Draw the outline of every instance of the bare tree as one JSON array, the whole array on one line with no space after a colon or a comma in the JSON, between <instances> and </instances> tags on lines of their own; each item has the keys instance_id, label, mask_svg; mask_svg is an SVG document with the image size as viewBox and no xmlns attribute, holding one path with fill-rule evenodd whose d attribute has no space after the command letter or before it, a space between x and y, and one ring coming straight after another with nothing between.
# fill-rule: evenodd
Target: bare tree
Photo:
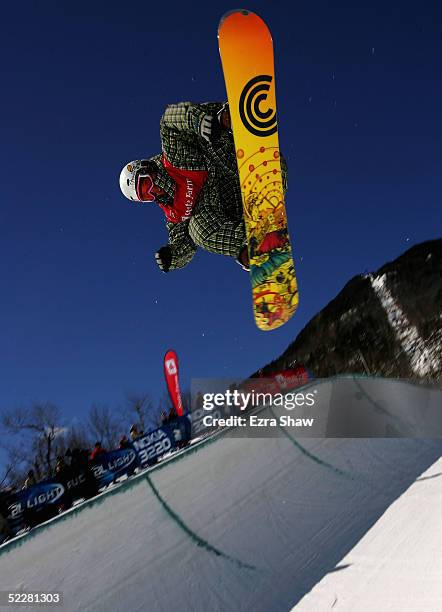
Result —
<instances>
[{"instance_id":1,"label":"bare tree","mask_svg":"<svg viewBox=\"0 0 442 612\"><path fill-rule=\"evenodd\" d=\"M17 486L24 481L26 471L33 465L33 451L27 441L24 443L22 442L8 439L7 441L3 440L2 443L2 447L6 452L8 459L8 471L7 478L10 484Z\"/></svg>"},{"instance_id":2,"label":"bare tree","mask_svg":"<svg viewBox=\"0 0 442 612\"><path fill-rule=\"evenodd\" d=\"M32 466L38 478L52 475L52 467L55 457L54 442L57 436L63 433L59 407L49 402L44 403L37 403L29 408L21 407L4 412L1 418L2 425L17 441L13 446L5 446L9 454L10 463L19 469Z\"/></svg>"},{"instance_id":3,"label":"bare tree","mask_svg":"<svg viewBox=\"0 0 442 612\"><path fill-rule=\"evenodd\" d=\"M0 481L0 492L2 488L8 481L8 479L13 469L13 468L12 464L10 464L5 467L5 472L4 470L3 476Z\"/></svg>"},{"instance_id":4,"label":"bare tree","mask_svg":"<svg viewBox=\"0 0 442 612\"><path fill-rule=\"evenodd\" d=\"M94 440L93 441L89 431L85 424L86 423L73 423L70 427L65 436L63 441L65 446L65 450L69 449L78 448L86 449L92 447Z\"/></svg>"},{"instance_id":5,"label":"bare tree","mask_svg":"<svg viewBox=\"0 0 442 612\"><path fill-rule=\"evenodd\" d=\"M145 392L140 394L136 393L129 393L126 398L125 415L131 424L135 424L138 426L138 430L148 431L154 428L158 427L159 417L160 413L155 406L149 393ZM132 423L135 419L136 423Z\"/></svg>"},{"instance_id":6,"label":"bare tree","mask_svg":"<svg viewBox=\"0 0 442 612\"><path fill-rule=\"evenodd\" d=\"M75 422L65 429L62 435L57 436L54 451L57 456L65 456L68 449L72 450L76 448L83 449L91 449L96 439L93 439L91 433L84 423Z\"/></svg>"},{"instance_id":7,"label":"bare tree","mask_svg":"<svg viewBox=\"0 0 442 612\"><path fill-rule=\"evenodd\" d=\"M116 448L119 437L123 428L121 421L110 409L107 405L103 405L93 404L90 410L88 420L88 426L90 433L108 449Z\"/></svg>"},{"instance_id":8,"label":"bare tree","mask_svg":"<svg viewBox=\"0 0 442 612\"><path fill-rule=\"evenodd\" d=\"M173 407L173 405L169 394L167 390L164 390L159 400L157 413L158 417L157 418L157 426L160 421L160 417L161 413L165 412L165 413L169 414Z\"/></svg>"}]
</instances>

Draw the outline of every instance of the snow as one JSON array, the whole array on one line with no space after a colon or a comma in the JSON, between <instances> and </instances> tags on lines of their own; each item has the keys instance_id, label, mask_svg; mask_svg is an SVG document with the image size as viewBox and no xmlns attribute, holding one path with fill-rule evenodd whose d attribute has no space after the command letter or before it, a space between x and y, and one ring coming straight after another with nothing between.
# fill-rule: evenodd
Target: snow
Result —
<instances>
[{"instance_id":1,"label":"snow","mask_svg":"<svg viewBox=\"0 0 442 612\"><path fill-rule=\"evenodd\" d=\"M433 612L442 609L442 528L440 514L442 503L442 460L439 460L424 473L388 510L351 552L343 558L338 567L321 580L314 588L294 609L300 612L313 612L332 609L342 612L371 612L375 610L386 610L390 612L423 611Z\"/></svg>"},{"instance_id":2,"label":"snow","mask_svg":"<svg viewBox=\"0 0 442 612\"><path fill-rule=\"evenodd\" d=\"M356 312L357 314L357 308L352 308L346 311L341 315L339 320L342 322L344 322L351 318Z\"/></svg>"},{"instance_id":3,"label":"snow","mask_svg":"<svg viewBox=\"0 0 442 612\"><path fill-rule=\"evenodd\" d=\"M415 326L411 325L406 316L388 288L386 283L387 279L386 274L375 277L372 275L369 276L373 289L377 295L387 315L390 324L404 351L408 356L413 372L420 377L424 377L438 371L440 367L440 363L435 350L424 342Z\"/></svg>"},{"instance_id":4,"label":"snow","mask_svg":"<svg viewBox=\"0 0 442 612\"><path fill-rule=\"evenodd\" d=\"M325 610L414 610L442 609L442 571L440 510L442 485L441 440L294 438L295 428L273 438L239 438L239 431L205 440L143 474L126 481L0 549L0 590L26 590L63 591L65 611L123 612L171 610L178 607L184 611L248 611ZM403 384L391 393L396 397L407 386ZM366 379L365 390L378 383Z\"/></svg>"}]
</instances>

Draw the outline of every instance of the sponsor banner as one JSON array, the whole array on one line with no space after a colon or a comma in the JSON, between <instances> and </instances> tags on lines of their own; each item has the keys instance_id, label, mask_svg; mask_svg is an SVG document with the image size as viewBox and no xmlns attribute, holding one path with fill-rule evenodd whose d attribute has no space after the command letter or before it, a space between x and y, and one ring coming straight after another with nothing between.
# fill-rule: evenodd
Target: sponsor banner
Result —
<instances>
[{"instance_id":1,"label":"sponsor banner","mask_svg":"<svg viewBox=\"0 0 442 612\"><path fill-rule=\"evenodd\" d=\"M191 437L191 423L188 414L185 415L172 420L169 424L172 434L178 448L184 447L190 441Z\"/></svg>"},{"instance_id":2,"label":"sponsor banner","mask_svg":"<svg viewBox=\"0 0 442 612\"><path fill-rule=\"evenodd\" d=\"M72 502L65 488L60 482L50 479L39 483L28 488L17 491L10 494L6 502L7 514L7 519L13 533L16 533L27 526L31 527L56 515L60 508L69 507Z\"/></svg>"},{"instance_id":3,"label":"sponsor banner","mask_svg":"<svg viewBox=\"0 0 442 612\"><path fill-rule=\"evenodd\" d=\"M74 500L82 498L89 498L98 493L99 486L96 480L90 470L84 469L79 471L68 468L57 475L57 479L65 488L67 494Z\"/></svg>"},{"instance_id":4,"label":"sponsor banner","mask_svg":"<svg viewBox=\"0 0 442 612\"><path fill-rule=\"evenodd\" d=\"M176 352L172 350L166 352L164 359L164 369L165 377L170 397L173 405L178 416L183 416L183 408L181 394L179 384L179 373L178 358Z\"/></svg>"},{"instance_id":5,"label":"sponsor banner","mask_svg":"<svg viewBox=\"0 0 442 612\"><path fill-rule=\"evenodd\" d=\"M145 467L156 463L161 456L169 452L185 445L190 439L190 425L187 417L178 417L169 423L138 438L133 441L133 446L137 454L138 460L141 467Z\"/></svg>"},{"instance_id":6,"label":"sponsor banner","mask_svg":"<svg viewBox=\"0 0 442 612\"><path fill-rule=\"evenodd\" d=\"M53 517L61 510L69 508L76 499L94 497L100 488L108 485L123 475L130 476L137 467L147 467L157 462L160 457L169 452L183 447L189 442L191 430L190 422L187 416L175 418L167 424L144 435L133 441L131 448L113 450L100 455L86 468L75 470L67 465L56 477L41 482L26 489L7 493L2 496L2 507L5 511L5 517L14 535L26 527L32 527Z\"/></svg>"},{"instance_id":7,"label":"sponsor banner","mask_svg":"<svg viewBox=\"0 0 442 612\"><path fill-rule=\"evenodd\" d=\"M295 368L290 368L273 373L265 377L252 378L245 381L239 385L238 389L245 390L251 389L265 393L276 393L289 391L295 388L306 384L314 378L304 366L299 366Z\"/></svg>"},{"instance_id":8,"label":"sponsor banner","mask_svg":"<svg viewBox=\"0 0 442 612\"><path fill-rule=\"evenodd\" d=\"M294 388L307 384L313 377L303 365L295 368L290 368L273 374L270 377L275 379L279 387L279 390L286 390L288 391Z\"/></svg>"},{"instance_id":9,"label":"sponsor banner","mask_svg":"<svg viewBox=\"0 0 442 612\"><path fill-rule=\"evenodd\" d=\"M100 455L90 464L90 468L94 477L100 487L108 485L123 475L131 475L139 464L137 454L134 449L130 448L120 449L107 452Z\"/></svg>"},{"instance_id":10,"label":"sponsor banner","mask_svg":"<svg viewBox=\"0 0 442 612\"><path fill-rule=\"evenodd\" d=\"M194 439L208 434L216 429L216 425L209 426L205 417L207 417L207 411L200 407L195 407L188 416L191 428L191 438ZM225 406L224 406L214 408L212 414L215 420L226 416L227 411Z\"/></svg>"}]
</instances>

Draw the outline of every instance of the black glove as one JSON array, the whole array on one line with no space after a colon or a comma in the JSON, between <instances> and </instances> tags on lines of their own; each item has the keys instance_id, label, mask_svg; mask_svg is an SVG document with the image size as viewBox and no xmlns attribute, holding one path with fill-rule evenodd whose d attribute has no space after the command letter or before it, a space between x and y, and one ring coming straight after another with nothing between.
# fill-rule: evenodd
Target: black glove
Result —
<instances>
[{"instance_id":1,"label":"black glove","mask_svg":"<svg viewBox=\"0 0 442 612\"><path fill-rule=\"evenodd\" d=\"M199 127L199 134L208 142L210 142L212 138L213 123L214 123L212 115L205 114L201 119Z\"/></svg>"},{"instance_id":2,"label":"black glove","mask_svg":"<svg viewBox=\"0 0 442 612\"><path fill-rule=\"evenodd\" d=\"M161 271L165 273L169 271L172 260L172 252L170 246L164 246L159 249L155 254L155 258L158 265Z\"/></svg>"},{"instance_id":3,"label":"black glove","mask_svg":"<svg viewBox=\"0 0 442 612\"><path fill-rule=\"evenodd\" d=\"M239 265L246 271L250 271L250 264L248 251L248 247L244 246L241 250L236 260Z\"/></svg>"},{"instance_id":4,"label":"black glove","mask_svg":"<svg viewBox=\"0 0 442 612\"><path fill-rule=\"evenodd\" d=\"M208 142L215 142L220 136L222 131L225 130L231 131L230 115L229 110L228 103L225 103L215 116L205 114L200 121L199 130L200 135Z\"/></svg>"},{"instance_id":5,"label":"black glove","mask_svg":"<svg viewBox=\"0 0 442 612\"><path fill-rule=\"evenodd\" d=\"M217 114L217 120L219 125L221 129L227 130L231 132L231 121L229 107L228 102L225 102Z\"/></svg>"}]
</instances>

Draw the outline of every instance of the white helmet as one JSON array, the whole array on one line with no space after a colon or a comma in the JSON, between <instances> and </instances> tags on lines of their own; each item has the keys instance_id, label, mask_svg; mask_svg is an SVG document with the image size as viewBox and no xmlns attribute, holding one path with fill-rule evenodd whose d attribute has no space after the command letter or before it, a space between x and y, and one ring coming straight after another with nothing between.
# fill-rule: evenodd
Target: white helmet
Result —
<instances>
[{"instance_id":1,"label":"white helmet","mask_svg":"<svg viewBox=\"0 0 442 612\"><path fill-rule=\"evenodd\" d=\"M142 201L137 194L137 184L139 177L147 176L149 175L148 168L148 160L135 160L124 166L121 172L119 181L121 190L124 196L130 200L140 202Z\"/></svg>"}]
</instances>

